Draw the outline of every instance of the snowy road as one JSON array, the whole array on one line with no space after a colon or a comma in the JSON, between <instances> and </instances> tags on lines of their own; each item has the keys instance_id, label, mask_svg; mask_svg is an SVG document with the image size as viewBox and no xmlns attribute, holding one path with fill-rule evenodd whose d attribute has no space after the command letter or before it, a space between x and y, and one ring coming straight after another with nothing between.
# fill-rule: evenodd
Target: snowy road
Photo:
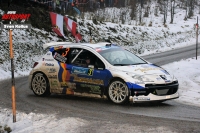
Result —
<instances>
[{"instance_id":1,"label":"snowy road","mask_svg":"<svg viewBox=\"0 0 200 133\"><path fill-rule=\"evenodd\" d=\"M17 111L24 112L28 114L32 112L34 113L49 114L49 115L54 114L56 115L57 119L69 117L75 117L87 120L93 122L93 125L88 126L84 126L81 130L83 132L115 132L120 131L120 129L126 128L127 132L131 132L132 126L142 129L148 129L154 133L154 129L150 130L152 126L159 128L155 131L170 132L200 132L200 112L199 114L200 107L178 103L176 100L167 101L161 104L150 104L150 103L122 105L115 105L105 99L84 97L73 96L57 95L52 95L49 97L41 98L43 97L36 97L28 87L28 77L23 77L21 78L16 78L16 91ZM194 56L195 52L188 47L181 50L174 50L173 53L171 51L167 52L169 56L166 55L166 52L161 55L157 54L145 57L144 58L154 63L158 63L160 65L171 62L178 60L185 57L185 55L187 59L189 55ZM10 80L5 80L0 83L0 103L2 108L11 108L11 89ZM170 55L174 55L171 58Z\"/></svg>"},{"instance_id":2,"label":"snowy road","mask_svg":"<svg viewBox=\"0 0 200 133\"><path fill-rule=\"evenodd\" d=\"M160 66L163 65L176 61L178 61L182 59L193 58L191 57L196 57L196 44L193 45L177 49L174 49L169 51L163 52L156 54L148 55L146 56L142 56L144 59L152 63L154 63ZM198 45L198 55L200 55L200 45Z\"/></svg>"}]
</instances>

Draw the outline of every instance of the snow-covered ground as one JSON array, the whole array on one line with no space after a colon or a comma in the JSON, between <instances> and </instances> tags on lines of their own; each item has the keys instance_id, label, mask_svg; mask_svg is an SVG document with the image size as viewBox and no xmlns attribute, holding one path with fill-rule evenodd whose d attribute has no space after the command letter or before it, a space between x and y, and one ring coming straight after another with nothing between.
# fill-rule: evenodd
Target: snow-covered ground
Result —
<instances>
[{"instance_id":1,"label":"snow-covered ground","mask_svg":"<svg viewBox=\"0 0 200 133\"><path fill-rule=\"evenodd\" d=\"M57 119L54 114L50 115L31 113L27 114L23 112L18 112L17 110L17 122L13 124L13 118L11 110L7 109L4 109L0 108L0 125L4 126L7 125L11 128L13 133L36 133L34 132L41 133L45 132L48 133L54 132L57 133L67 133L65 132L72 133L81 132L81 127L89 125L91 122L83 119L71 117L61 119ZM166 69L171 73L172 73L178 78L180 86L178 91L180 96L178 99L174 100L183 104L187 104L191 105L198 106L200 107L200 88L199 90L200 84L200 56L198 56L198 60L195 59L197 58L192 58L183 60L176 62L171 63L163 66L162 67ZM164 127L158 127L158 128L154 130L157 132L161 132L165 131L169 132L169 129L168 129ZM135 131L140 131L140 127L133 127ZM11 73L6 73L7 77ZM0 131L1 133L1 129L0 127ZM151 130L149 129L149 131L153 131Z\"/></svg>"},{"instance_id":2,"label":"snow-covered ground","mask_svg":"<svg viewBox=\"0 0 200 133\"><path fill-rule=\"evenodd\" d=\"M146 55L165 51L196 44L194 24L196 23L196 16L184 22L184 10L180 10L175 15L174 23L170 25L168 20L167 23L167 27L163 27L162 21L163 17L153 17L152 21L152 25L150 28L148 25L150 21L145 17L143 21L147 23L144 26L115 24L109 22L105 23L99 23L98 25L94 25L91 20L78 21L83 25L78 27L79 32L83 35L85 40L89 38L86 33L88 33L88 26L94 30L92 32L94 41L102 41L108 36L112 42L117 42L127 48L140 55ZM13 133L42 132L80 132L81 127L90 124L90 122L79 118L74 118L72 117L60 119L55 118L54 114L50 115L31 113L27 114L23 112L17 112L17 122L13 123L12 111L8 109L0 108L0 133L3 127L7 125L12 128ZM28 62L33 62L39 58L43 52L41 49L43 43L52 41L56 41L60 40L55 36L57 35L33 28L31 31L19 30L13 30L13 42L15 50L15 77L28 75L31 69L32 64ZM180 97L174 101L196 106L200 106L200 57L198 59L194 58L187 59L161 66L177 77L179 81L179 91ZM3 44L8 45L8 31L3 30L1 34L0 41L0 80L6 79L11 77L8 47ZM157 128L157 131L161 130L165 127ZM3 13L0 9L0 14L4 14ZM21 63L17 63L17 59ZM197 15L200 19L199 13ZM42 36L44 33L46 37ZM136 129L141 127L135 127Z\"/></svg>"}]
</instances>

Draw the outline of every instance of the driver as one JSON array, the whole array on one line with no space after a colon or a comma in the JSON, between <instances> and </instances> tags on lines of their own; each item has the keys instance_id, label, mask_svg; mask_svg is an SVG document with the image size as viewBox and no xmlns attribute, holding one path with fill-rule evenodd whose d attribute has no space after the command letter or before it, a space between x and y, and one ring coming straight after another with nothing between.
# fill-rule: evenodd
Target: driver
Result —
<instances>
[{"instance_id":1,"label":"driver","mask_svg":"<svg viewBox=\"0 0 200 133\"><path fill-rule=\"evenodd\" d=\"M87 67L91 64L91 60L89 56L86 56L85 60L85 64L82 66Z\"/></svg>"},{"instance_id":2,"label":"driver","mask_svg":"<svg viewBox=\"0 0 200 133\"><path fill-rule=\"evenodd\" d=\"M89 56L87 56L85 62L86 60L86 64L87 66L90 65L91 62Z\"/></svg>"}]
</instances>

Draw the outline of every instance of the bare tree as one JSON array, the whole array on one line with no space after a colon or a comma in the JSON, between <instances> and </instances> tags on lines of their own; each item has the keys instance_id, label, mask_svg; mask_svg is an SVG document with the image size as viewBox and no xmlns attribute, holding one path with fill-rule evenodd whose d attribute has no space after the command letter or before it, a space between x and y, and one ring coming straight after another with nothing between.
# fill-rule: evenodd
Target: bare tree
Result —
<instances>
[{"instance_id":1,"label":"bare tree","mask_svg":"<svg viewBox=\"0 0 200 133\"><path fill-rule=\"evenodd\" d=\"M194 14L194 10L195 0L190 0L189 3L189 9L188 16L189 18L193 16Z\"/></svg>"},{"instance_id":2,"label":"bare tree","mask_svg":"<svg viewBox=\"0 0 200 133\"><path fill-rule=\"evenodd\" d=\"M184 20L187 20L188 16L188 0L184 1L186 2L186 8L185 6L186 12Z\"/></svg>"},{"instance_id":3,"label":"bare tree","mask_svg":"<svg viewBox=\"0 0 200 133\"><path fill-rule=\"evenodd\" d=\"M167 17L168 5L168 0L164 0L164 25L166 23Z\"/></svg>"},{"instance_id":4,"label":"bare tree","mask_svg":"<svg viewBox=\"0 0 200 133\"><path fill-rule=\"evenodd\" d=\"M140 9L139 14L140 12L139 19L140 25L142 21L142 16L143 4L143 0L140 0Z\"/></svg>"},{"instance_id":5,"label":"bare tree","mask_svg":"<svg viewBox=\"0 0 200 133\"><path fill-rule=\"evenodd\" d=\"M171 0L171 22L169 23L173 23L174 17L174 12L175 4L175 0Z\"/></svg>"},{"instance_id":6,"label":"bare tree","mask_svg":"<svg viewBox=\"0 0 200 133\"><path fill-rule=\"evenodd\" d=\"M137 0L131 0L130 3L132 12L131 10L131 19L135 18L136 16L136 10Z\"/></svg>"}]
</instances>

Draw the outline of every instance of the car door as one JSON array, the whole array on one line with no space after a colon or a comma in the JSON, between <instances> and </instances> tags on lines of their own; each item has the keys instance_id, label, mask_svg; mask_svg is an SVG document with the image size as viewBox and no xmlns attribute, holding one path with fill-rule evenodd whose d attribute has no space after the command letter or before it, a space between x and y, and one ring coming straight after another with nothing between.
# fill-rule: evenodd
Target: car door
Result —
<instances>
[{"instance_id":1,"label":"car door","mask_svg":"<svg viewBox=\"0 0 200 133\"><path fill-rule=\"evenodd\" d=\"M70 81L73 81L71 82L76 83L77 88L80 88L82 92L89 93L98 94L102 94L104 90L104 87L108 80L106 80L107 78L108 72L105 68L105 66L103 62L93 53L87 50L83 49L80 54L75 57L77 58L72 59L71 64L71 72ZM91 63L88 65L87 66L85 65L86 61L85 61L87 56L89 56L91 59Z\"/></svg>"}]
</instances>

